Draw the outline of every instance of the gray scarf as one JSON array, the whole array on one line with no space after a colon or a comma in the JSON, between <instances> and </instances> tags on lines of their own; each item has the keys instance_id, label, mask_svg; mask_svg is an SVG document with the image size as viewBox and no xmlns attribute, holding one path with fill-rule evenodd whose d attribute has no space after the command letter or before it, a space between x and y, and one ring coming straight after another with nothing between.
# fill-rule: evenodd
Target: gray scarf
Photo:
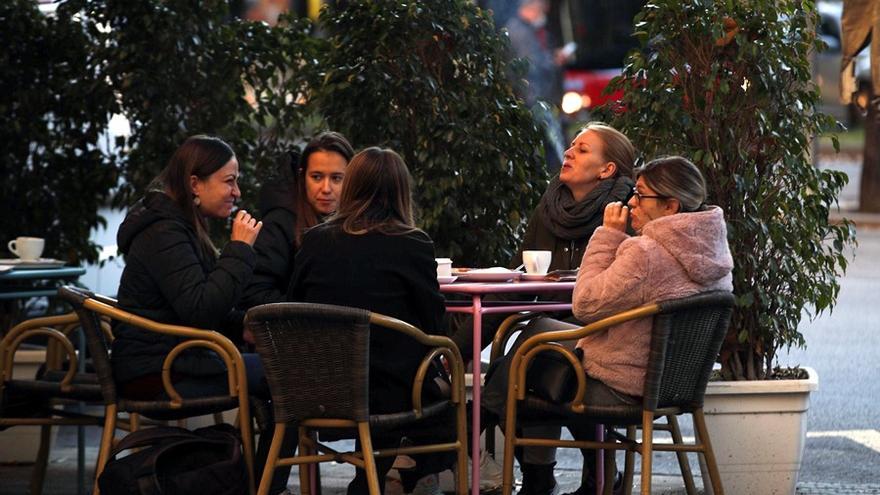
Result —
<instances>
[{"instance_id":1,"label":"gray scarf","mask_svg":"<svg viewBox=\"0 0 880 495\"><path fill-rule=\"evenodd\" d=\"M595 229L603 223L604 209L608 203L616 201L626 202L630 196L635 184L631 178L620 176L613 179L601 180L583 201L575 202L570 189L559 181L558 177L553 179L541 199L538 207L543 217L545 225L557 237L567 240L581 239L590 236Z\"/></svg>"}]
</instances>

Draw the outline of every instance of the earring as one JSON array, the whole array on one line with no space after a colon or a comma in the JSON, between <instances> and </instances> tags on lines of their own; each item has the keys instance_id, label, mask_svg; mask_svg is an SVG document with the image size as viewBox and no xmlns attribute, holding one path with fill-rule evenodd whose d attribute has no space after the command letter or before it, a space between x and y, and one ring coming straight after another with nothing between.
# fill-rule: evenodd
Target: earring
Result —
<instances>
[{"instance_id":1,"label":"earring","mask_svg":"<svg viewBox=\"0 0 880 495\"><path fill-rule=\"evenodd\" d=\"M199 197L198 196L194 196L193 200L193 204L198 207L199 206L200 206L201 201Z\"/></svg>"}]
</instances>

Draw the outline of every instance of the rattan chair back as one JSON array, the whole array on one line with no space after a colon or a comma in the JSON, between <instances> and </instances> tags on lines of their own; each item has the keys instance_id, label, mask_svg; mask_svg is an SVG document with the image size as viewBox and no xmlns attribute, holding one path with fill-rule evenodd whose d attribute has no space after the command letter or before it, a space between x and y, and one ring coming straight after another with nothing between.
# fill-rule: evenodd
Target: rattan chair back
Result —
<instances>
[{"instance_id":1,"label":"rattan chair back","mask_svg":"<svg viewBox=\"0 0 880 495\"><path fill-rule=\"evenodd\" d=\"M58 289L58 296L68 302L77 314L83 331L85 335L88 348L96 375L101 388L104 405L117 403L117 393L110 360L110 344L101 328L101 318L99 314L84 307L85 300L96 297L92 292L74 286L64 286Z\"/></svg>"},{"instance_id":2,"label":"rattan chair back","mask_svg":"<svg viewBox=\"0 0 880 495\"><path fill-rule=\"evenodd\" d=\"M275 410L276 421L293 422L305 419L331 418L364 421L369 420L369 403L368 398L369 370L370 312L360 309L337 306L301 303L279 303L259 306L247 312L245 325L253 334L258 352L263 363Z\"/></svg>"},{"instance_id":3,"label":"rattan chair back","mask_svg":"<svg viewBox=\"0 0 880 495\"><path fill-rule=\"evenodd\" d=\"M660 313L654 317L650 354L643 395L645 410L653 411L660 407L683 407L688 408L701 407L708 380L728 326L734 303L734 295L725 291L714 291L660 303Z\"/></svg>"}]
</instances>

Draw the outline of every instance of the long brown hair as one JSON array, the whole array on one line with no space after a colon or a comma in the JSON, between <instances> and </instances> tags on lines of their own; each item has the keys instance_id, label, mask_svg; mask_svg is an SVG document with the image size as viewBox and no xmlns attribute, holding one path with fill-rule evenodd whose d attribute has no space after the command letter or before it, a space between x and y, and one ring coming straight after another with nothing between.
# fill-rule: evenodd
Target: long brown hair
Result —
<instances>
[{"instance_id":1,"label":"long brown hair","mask_svg":"<svg viewBox=\"0 0 880 495\"><path fill-rule=\"evenodd\" d=\"M163 170L154 182L152 188L162 190L171 197L181 210L186 220L194 227L203 251L210 256L216 256L217 250L209 238L207 221L194 202L194 197L189 178L194 175L202 181L221 168L235 156L231 147L219 138L203 135L196 135L188 138L176 150Z\"/></svg>"},{"instance_id":2,"label":"long brown hair","mask_svg":"<svg viewBox=\"0 0 880 495\"><path fill-rule=\"evenodd\" d=\"M300 246L303 232L320 222L318 216L308 201L305 185L309 162L309 157L314 153L319 151L339 153L348 163L352 158L355 152L348 140L339 132L327 131L317 135L306 145L298 162L293 164L293 171L296 183L295 211L296 215L295 234L294 246Z\"/></svg>"},{"instance_id":3,"label":"long brown hair","mask_svg":"<svg viewBox=\"0 0 880 495\"><path fill-rule=\"evenodd\" d=\"M394 150L371 147L360 152L353 157L347 169L337 212L329 221L341 225L344 232L351 234L362 234L370 232L377 232L390 235L404 234L416 230L414 219L412 201L412 180L408 169L403 159Z\"/></svg>"}]
</instances>

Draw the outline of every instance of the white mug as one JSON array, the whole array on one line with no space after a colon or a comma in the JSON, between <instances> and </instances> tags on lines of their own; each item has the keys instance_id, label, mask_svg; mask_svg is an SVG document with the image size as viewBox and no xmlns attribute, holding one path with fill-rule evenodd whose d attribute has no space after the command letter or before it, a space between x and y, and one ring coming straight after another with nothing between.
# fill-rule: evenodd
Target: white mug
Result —
<instances>
[{"instance_id":1,"label":"white mug","mask_svg":"<svg viewBox=\"0 0 880 495\"><path fill-rule=\"evenodd\" d=\"M547 273L552 259L552 252L548 250L527 250L523 252L523 262L527 273L530 274L543 275Z\"/></svg>"},{"instance_id":2,"label":"white mug","mask_svg":"<svg viewBox=\"0 0 880 495\"><path fill-rule=\"evenodd\" d=\"M435 258L437 265L437 277L448 277L452 276L452 260L449 258Z\"/></svg>"},{"instance_id":3,"label":"white mug","mask_svg":"<svg viewBox=\"0 0 880 495\"><path fill-rule=\"evenodd\" d=\"M45 240L42 238L30 237L17 237L17 238L8 242L8 249L17 256L23 260L33 261L39 259L43 251L45 244Z\"/></svg>"}]
</instances>

